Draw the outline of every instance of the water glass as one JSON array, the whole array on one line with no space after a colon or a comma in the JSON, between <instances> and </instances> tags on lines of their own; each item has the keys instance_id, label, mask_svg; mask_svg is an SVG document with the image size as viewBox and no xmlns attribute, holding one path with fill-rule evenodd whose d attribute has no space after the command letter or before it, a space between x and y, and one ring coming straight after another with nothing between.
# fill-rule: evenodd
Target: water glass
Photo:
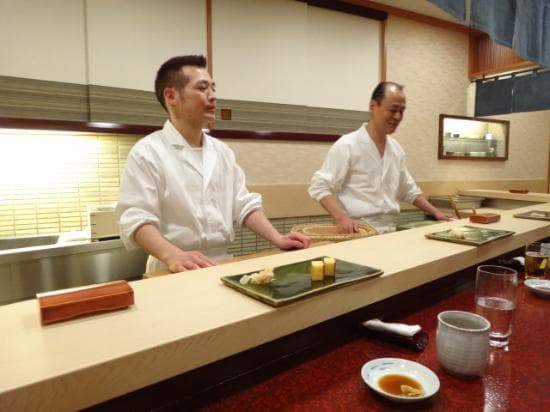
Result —
<instances>
[{"instance_id":1,"label":"water glass","mask_svg":"<svg viewBox=\"0 0 550 412\"><path fill-rule=\"evenodd\" d=\"M508 346L510 337L512 332L512 326L516 302L517 278L517 272L510 268L500 266L488 265L482 265L477 268L475 294L476 312L491 323L489 338L490 345L494 347L504 347Z\"/></svg>"}]
</instances>

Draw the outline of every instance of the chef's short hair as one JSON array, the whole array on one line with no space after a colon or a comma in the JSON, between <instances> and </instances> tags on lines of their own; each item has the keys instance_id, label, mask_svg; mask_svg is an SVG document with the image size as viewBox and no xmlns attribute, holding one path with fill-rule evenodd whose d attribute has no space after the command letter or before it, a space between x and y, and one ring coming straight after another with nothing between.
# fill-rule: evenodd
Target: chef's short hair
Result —
<instances>
[{"instance_id":1,"label":"chef's short hair","mask_svg":"<svg viewBox=\"0 0 550 412\"><path fill-rule=\"evenodd\" d=\"M381 103L385 95L385 93L388 87L395 86L399 91L403 91L404 87L404 86L395 82L388 81L384 81L379 83L374 90L371 97L371 100L375 100L379 105Z\"/></svg>"},{"instance_id":2,"label":"chef's short hair","mask_svg":"<svg viewBox=\"0 0 550 412\"><path fill-rule=\"evenodd\" d=\"M181 72L181 68L185 66L192 66L206 69L207 63L206 57L202 55L185 55L173 57L163 63L157 72L155 83L155 92L157 99L165 110L167 110L164 100L164 89L170 87L180 89L184 87L188 81L188 78Z\"/></svg>"}]
</instances>

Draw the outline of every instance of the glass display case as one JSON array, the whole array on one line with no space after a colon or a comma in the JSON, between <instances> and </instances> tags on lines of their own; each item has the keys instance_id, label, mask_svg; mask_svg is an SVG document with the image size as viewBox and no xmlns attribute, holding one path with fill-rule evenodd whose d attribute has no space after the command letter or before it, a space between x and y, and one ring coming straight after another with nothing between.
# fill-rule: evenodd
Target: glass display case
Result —
<instances>
[{"instance_id":1,"label":"glass display case","mask_svg":"<svg viewBox=\"0 0 550 412\"><path fill-rule=\"evenodd\" d=\"M439 114L439 133L438 158L443 159L498 160L503 161L508 159L509 135L509 121L492 119Z\"/></svg>"}]
</instances>

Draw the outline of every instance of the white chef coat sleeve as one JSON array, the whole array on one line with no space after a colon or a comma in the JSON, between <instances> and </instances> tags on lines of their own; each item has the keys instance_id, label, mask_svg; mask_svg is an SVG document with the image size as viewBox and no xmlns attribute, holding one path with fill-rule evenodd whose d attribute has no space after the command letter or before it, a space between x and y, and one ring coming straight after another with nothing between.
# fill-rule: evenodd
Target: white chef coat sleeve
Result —
<instances>
[{"instance_id":1,"label":"white chef coat sleeve","mask_svg":"<svg viewBox=\"0 0 550 412\"><path fill-rule=\"evenodd\" d=\"M405 202L412 204L417 197L422 194L421 190L417 185L407 169L404 160L400 171L399 194L399 200Z\"/></svg>"},{"instance_id":2,"label":"white chef coat sleeve","mask_svg":"<svg viewBox=\"0 0 550 412\"><path fill-rule=\"evenodd\" d=\"M121 182L117 207L117 211L119 218L119 226L121 239L128 250L139 248L134 239L134 234L137 229L144 224L149 223L159 227L159 200L158 185L161 180L157 169L152 166L151 162L136 153L131 152L126 164L124 174Z\"/></svg>"},{"instance_id":3,"label":"white chef coat sleeve","mask_svg":"<svg viewBox=\"0 0 550 412\"><path fill-rule=\"evenodd\" d=\"M229 151L230 160L233 166L234 175L233 188L234 193L233 208L233 221L240 227L241 227L246 216L255 210L262 209L262 196L258 193L249 192L246 186L245 174L237 163L233 152Z\"/></svg>"},{"instance_id":4,"label":"white chef coat sleeve","mask_svg":"<svg viewBox=\"0 0 550 412\"><path fill-rule=\"evenodd\" d=\"M349 169L351 154L347 146L335 144L331 147L328 152L322 166L312 177L308 190L310 197L316 200L320 200L329 195L337 195L341 188Z\"/></svg>"}]
</instances>

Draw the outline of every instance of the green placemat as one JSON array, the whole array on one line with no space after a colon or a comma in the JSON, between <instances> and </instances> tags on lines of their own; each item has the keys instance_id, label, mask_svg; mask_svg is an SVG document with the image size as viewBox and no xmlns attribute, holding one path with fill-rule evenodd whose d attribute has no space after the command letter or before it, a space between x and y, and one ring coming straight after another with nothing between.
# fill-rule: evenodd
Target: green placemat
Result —
<instances>
[{"instance_id":1,"label":"green placemat","mask_svg":"<svg viewBox=\"0 0 550 412\"><path fill-rule=\"evenodd\" d=\"M242 286L239 281L243 275L258 272L264 268L259 268L255 271L241 274L221 277L222 282L228 286L240 292L273 306L278 306L290 303L296 300L354 282L381 275L382 270L342 260L336 258L336 277L326 277L321 281L311 281L310 270L311 260L323 260L324 256L312 259L273 268L274 278L271 283L262 285L247 284Z\"/></svg>"},{"instance_id":2,"label":"green placemat","mask_svg":"<svg viewBox=\"0 0 550 412\"><path fill-rule=\"evenodd\" d=\"M504 237L509 236L516 233L512 231L482 228L471 226L463 226L443 231L426 234L425 236L430 239L439 240L456 243L478 246L495 240ZM464 237L464 238L457 237L457 232L462 232Z\"/></svg>"}]
</instances>

